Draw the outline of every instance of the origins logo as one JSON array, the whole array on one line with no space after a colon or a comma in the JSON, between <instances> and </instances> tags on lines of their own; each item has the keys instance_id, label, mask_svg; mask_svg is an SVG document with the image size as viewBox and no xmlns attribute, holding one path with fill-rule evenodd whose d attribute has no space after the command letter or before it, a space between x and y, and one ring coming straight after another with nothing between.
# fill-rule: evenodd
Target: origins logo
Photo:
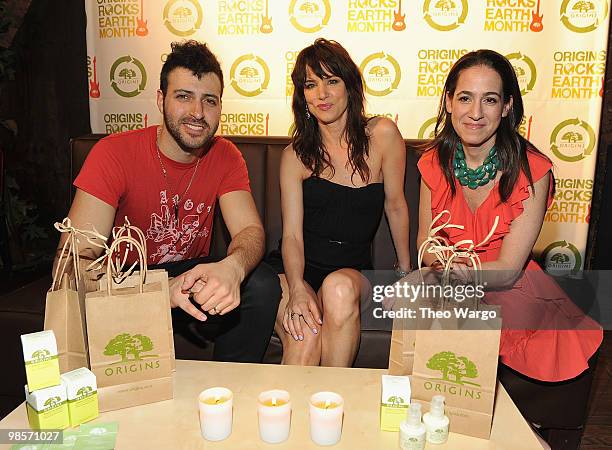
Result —
<instances>
[{"instance_id":1,"label":"origins logo","mask_svg":"<svg viewBox=\"0 0 612 450\"><path fill-rule=\"evenodd\" d=\"M468 386L480 387L480 384L468 381L465 379L476 379L479 375L477 367L475 363L464 356L457 356L454 352L448 351L444 351L433 354L426 364L427 369L441 372L441 378L428 380L424 382L424 388L429 391L463 397L467 397L478 400L482 397L482 392ZM442 381L442 383L436 382L436 380ZM451 385L445 384L450 382Z\"/></svg>"},{"instance_id":2,"label":"origins logo","mask_svg":"<svg viewBox=\"0 0 612 450\"><path fill-rule=\"evenodd\" d=\"M110 112L104 114L103 118L105 127L105 132L109 134L144 128L148 127L148 114L139 112L135 113L114 113Z\"/></svg>"},{"instance_id":3,"label":"origins logo","mask_svg":"<svg viewBox=\"0 0 612 450\"><path fill-rule=\"evenodd\" d=\"M198 1L194 0L170 0L165 5L163 13L163 18L164 24L169 31L175 35L184 37L192 35L201 27L203 19L203 11Z\"/></svg>"},{"instance_id":4,"label":"origins logo","mask_svg":"<svg viewBox=\"0 0 612 450\"><path fill-rule=\"evenodd\" d=\"M319 31L328 24L331 16L331 6L329 0L291 0L289 7L289 19L291 24L298 30L305 33L314 33Z\"/></svg>"},{"instance_id":5,"label":"origins logo","mask_svg":"<svg viewBox=\"0 0 612 450\"><path fill-rule=\"evenodd\" d=\"M506 57L511 63L517 76L522 95L525 95L533 90L536 82L537 74L536 66L531 58L526 55L519 52L507 54Z\"/></svg>"},{"instance_id":6,"label":"origins logo","mask_svg":"<svg viewBox=\"0 0 612 450\"><path fill-rule=\"evenodd\" d=\"M434 116L423 123L419 129L418 134L418 139L433 139L435 136L435 127L438 117Z\"/></svg>"},{"instance_id":7,"label":"origins logo","mask_svg":"<svg viewBox=\"0 0 612 450\"><path fill-rule=\"evenodd\" d=\"M262 93L268 86L270 79L270 74L268 66L263 59L252 54L248 54L241 56L235 60L231 67L230 72L231 86L241 95L248 97L253 97Z\"/></svg>"},{"instance_id":8,"label":"origins logo","mask_svg":"<svg viewBox=\"0 0 612 450\"><path fill-rule=\"evenodd\" d=\"M567 162L577 162L591 155L595 147L596 136L592 127L585 121L576 118L574 119L568 119L558 124L554 129L550 138L550 147L553 153L560 159Z\"/></svg>"},{"instance_id":9,"label":"origins logo","mask_svg":"<svg viewBox=\"0 0 612 450\"><path fill-rule=\"evenodd\" d=\"M585 33L590 32L598 28L600 24L605 23L608 15L608 0L563 0L560 9L560 14L561 22L571 31L579 33Z\"/></svg>"},{"instance_id":10,"label":"origins logo","mask_svg":"<svg viewBox=\"0 0 612 450\"><path fill-rule=\"evenodd\" d=\"M45 410L53 409L54 408L60 406L64 403L60 397L59 396L55 396L47 399L44 403Z\"/></svg>"},{"instance_id":11,"label":"origins logo","mask_svg":"<svg viewBox=\"0 0 612 450\"><path fill-rule=\"evenodd\" d=\"M110 80L111 86L116 93L123 97L134 97L138 95L145 89L147 78L146 71L143 65L139 60L128 55L117 59L113 64L110 71Z\"/></svg>"},{"instance_id":12,"label":"origins logo","mask_svg":"<svg viewBox=\"0 0 612 450\"><path fill-rule=\"evenodd\" d=\"M102 355L109 356L120 356L120 360L112 364L104 370L106 376L118 375L148 370L160 368L159 355L153 354L149 354L143 355L143 353L152 351L154 347L152 340L147 336L140 334L132 335L128 333L122 333L111 339L107 344ZM151 361L146 360L156 359Z\"/></svg>"},{"instance_id":13,"label":"origins logo","mask_svg":"<svg viewBox=\"0 0 612 450\"><path fill-rule=\"evenodd\" d=\"M49 359L50 354L51 354L49 350L45 349L41 349L32 353L31 358L33 361L31 362L41 362L46 360Z\"/></svg>"},{"instance_id":14,"label":"origins logo","mask_svg":"<svg viewBox=\"0 0 612 450\"><path fill-rule=\"evenodd\" d=\"M468 0L425 0L423 7L423 16L427 23L433 28L439 31L450 31L456 29L465 22L468 12Z\"/></svg>"},{"instance_id":15,"label":"origins logo","mask_svg":"<svg viewBox=\"0 0 612 450\"><path fill-rule=\"evenodd\" d=\"M91 386L86 386L82 387L77 391L76 396L82 398L92 395L95 392Z\"/></svg>"},{"instance_id":16,"label":"origins logo","mask_svg":"<svg viewBox=\"0 0 612 450\"><path fill-rule=\"evenodd\" d=\"M360 65L360 69L364 76L367 93L376 96L385 96L397 89L401 80L401 70L399 65L395 58L382 52L372 54L366 57Z\"/></svg>"},{"instance_id":17,"label":"origins logo","mask_svg":"<svg viewBox=\"0 0 612 450\"><path fill-rule=\"evenodd\" d=\"M270 114L268 113L259 112L255 113L221 113L219 133L223 135L261 136L267 136L269 132L269 124Z\"/></svg>"},{"instance_id":18,"label":"origins logo","mask_svg":"<svg viewBox=\"0 0 612 450\"><path fill-rule=\"evenodd\" d=\"M554 242L547 246L543 252L543 258L546 271L552 274L561 275L575 274L581 269L582 261L581 254L574 244L564 241L560 241Z\"/></svg>"},{"instance_id":19,"label":"origins logo","mask_svg":"<svg viewBox=\"0 0 612 450\"><path fill-rule=\"evenodd\" d=\"M478 377L478 373L477 366L465 356L457 356L454 352L448 351L444 351L435 354L428 360L426 367L432 370L441 372L442 378L439 380L450 382L456 384L467 384L475 386L481 386L479 384L462 380L466 378L474 379Z\"/></svg>"}]
</instances>

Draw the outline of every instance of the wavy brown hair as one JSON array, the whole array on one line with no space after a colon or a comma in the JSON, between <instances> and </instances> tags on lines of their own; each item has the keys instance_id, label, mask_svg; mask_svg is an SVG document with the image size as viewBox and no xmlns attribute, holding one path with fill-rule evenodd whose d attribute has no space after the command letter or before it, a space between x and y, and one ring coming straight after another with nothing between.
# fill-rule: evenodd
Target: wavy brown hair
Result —
<instances>
[{"instance_id":1,"label":"wavy brown hair","mask_svg":"<svg viewBox=\"0 0 612 450\"><path fill-rule=\"evenodd\" d=\"M483 66L491 68L498 73L502 81L502 99L504 106L512 99L512 106L506 117L502 117L500 124L496 132L495 145L502 172L499 182L499 190L501 201L507 202L518 179L521 171L525 174L533 190L533 180L527 156L527 152L535 153L548 160L537 148L518 133L518 128L523 117L524 109L520 88L513 66L504 56L492 50L482 49L465 54L453 65L447 77L439 107L435 131L435 136L432 142L427 145L425 149L432 149L437 148L439 161L445 177L451 189L452 195L456 194L455 178L453 168L453 159L455 150L460 141L459 137L453 127L451 120L451 115L446 109L446 96L453 97L462 70L477 66Z\"/></svg>"},{"instance_id":2,"label":"wavy brown hair","mask_svg":"<svg viewBox=\"0 0 612 450\"><path fill-rule=\"evenodd\" d=\"M294 86L292 103L295 125L292 137L293 148L303 165L312 170L314 176L318 176L329 166L334 174L329 154L322 140L318 123L314 115L306 116L307 106L304 94L304 86L306 78L306 68L308 67L320 78L324 80L336 75L344 82L348 96L347 119L343 135L348 144L348 163L352 170L352 177L357 173L366 184L371 176L366 160L369 154L369 141L366 131L367 120L364 110L365 97L362 77L359 69L347 52L338 42L319 38L310 46L305 48L299 53L291 76Z\"/></svg>"}]
</instances>

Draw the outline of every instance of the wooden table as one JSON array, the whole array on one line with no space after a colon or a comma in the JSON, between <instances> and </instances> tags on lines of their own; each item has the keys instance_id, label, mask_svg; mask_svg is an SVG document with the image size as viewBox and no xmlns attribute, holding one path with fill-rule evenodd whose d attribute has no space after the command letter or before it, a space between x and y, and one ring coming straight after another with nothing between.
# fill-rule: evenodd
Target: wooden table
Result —
<instances>
[{"instance_id":1,"label":"wooden table","mask_svg":"<svg viewBox=\"0 0 612 450\"><path fill-rule=\"evenodd\" d=\"M97 422L118 421L117 450L229 449L320 448L310 441L308 421L308 398L313 392L329 390L339 393L345 399L345 412L342 439L333 449L398 449L398 433L379 431L379 409L381 377L387 371L378 369L359 369L223 363L190 361L177 361L174 385L174 400L165 401L101 414ZM486 449L544 449L501 385L497 391L491 439L485 440L452 433L445 445L429 446L426 448L471 450ZM233 433L226 441L208 442L201 438L197 406L197 396L204 388L223 385L234 392ZM290 438L284 444L271 445L259 440L255 397L262 391L274 388L285 389L291 394L293 411ZM0 422L0 429L15 428L27 428L26 410L23 404Z\"/></svg>"}]
</instances>

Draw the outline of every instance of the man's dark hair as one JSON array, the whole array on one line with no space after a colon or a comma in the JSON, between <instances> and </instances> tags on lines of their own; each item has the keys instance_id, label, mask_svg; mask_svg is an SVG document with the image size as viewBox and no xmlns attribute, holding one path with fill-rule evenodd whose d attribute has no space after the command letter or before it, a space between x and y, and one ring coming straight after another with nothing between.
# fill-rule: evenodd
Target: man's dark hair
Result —
<instances>
[{"instance_id":1,"label":"man's dark hair","mask_svg":"<svg viewBox=\"0 0 612 450\"><path fill-rule=\"evenodd\" d=\"M205 44L194 40L190 40L182 42L172 42L171 47L172 51L168 56L162 67L160 77L160 88L165 97L167 92L168 80L168 76L171 71L178 67L186 68L192 72L199 79L204 75L208 73L214 73L220 79L222 95L224 86L223 75L220 64L216 57Z\"/></svg>"}]
</instances>

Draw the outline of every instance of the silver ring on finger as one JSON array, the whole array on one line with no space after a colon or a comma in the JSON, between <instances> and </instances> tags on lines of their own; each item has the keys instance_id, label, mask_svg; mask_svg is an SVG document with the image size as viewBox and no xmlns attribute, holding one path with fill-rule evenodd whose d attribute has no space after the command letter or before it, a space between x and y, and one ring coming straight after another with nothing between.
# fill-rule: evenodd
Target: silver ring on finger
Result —
<instances>
[{"instance_id":1,"label":"silver ring on finger","mask_svg":"<svg viewBox=\"0 0 612 450\"><path fill-rule=\"evenodd\" d=\"M215 305L212 309L212 311L215 315L216 313L217 315L218 311L216 307Z\"/></svg>"}]
</instances>

